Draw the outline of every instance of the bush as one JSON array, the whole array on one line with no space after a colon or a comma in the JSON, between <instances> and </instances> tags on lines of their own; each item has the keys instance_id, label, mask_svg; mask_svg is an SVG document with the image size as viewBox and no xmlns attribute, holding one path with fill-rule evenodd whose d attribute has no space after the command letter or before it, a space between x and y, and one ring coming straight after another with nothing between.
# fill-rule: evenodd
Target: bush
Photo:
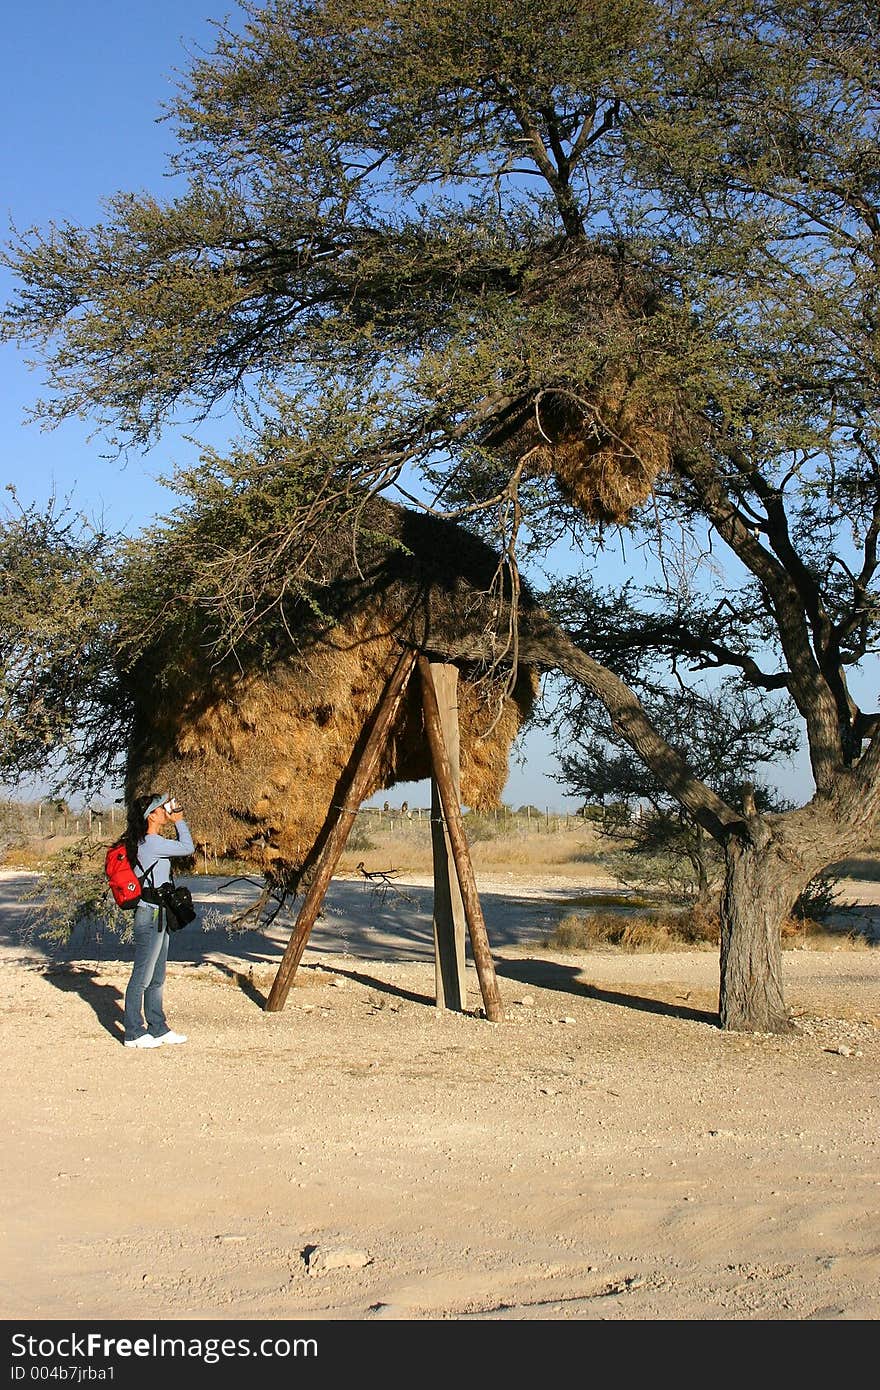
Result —
<instances>
[{"instance_id":1,"label":"bush","mask_svg":"<svg viewBox=\"0 0 880 1390\"><path fill-rule=\"evenodd\" d=\"M611 945L631 950L657 951L719 943L718 916L696 905L682 912L655 913L647 915L600 911L584 915L568 914L543 942L545 946L558 949L582 950Z\"/></svg>"},{"instance_id":2,"label":"bush","mask_svg":"<svg viewBox=\"0 0 880 1390\"><path fill-rule=\"evenodd\" d=\"M470 844L494 840L504 833L505 827L489 816L474 812L467 812L463 818L466 837Z\"/></svg>"},{"instance_id":3,"label":"bush","mask_svg":"<svg viewBox=\"0 0 880 1390\"><path fill-rule=\"evenodd\" d=\"M799 895L792 909L791 916L799 923L810 921L817 923L826 922L838 912L852 910L855 904L842 901L839 875L830 870L824 870L812 878Z\"/></svg>"},{"instance_id":4,"label":"bush","mask_svg":"<svg viewBox=\"0 0 880 1390\"><path fill-rule=\"evenodd\" d=\"M126 938L130 933L134 913L119 911L110 894L103 868L104 847L85 837L50 857L40 878L23 896L23 901L32 905L26 911L21 934L24 941L34 937L61 944L68 942L75 927L94 932L99 941L106 932Z\"/></svg>"},{"instance_id":5,"label":"bush","mask_svg":"<svg viewBox=\"0 0 880 1390\"><path fill-rule=\"evenodd\" d=\"M682 912L665 914L657 920L666 922L671 935L689 945L720 944L720 915L717 910L700 903L696 903Z\"/></svg>"},{"instance_id":6,"label":"bush","mask_svg":"<svg viewBox=\"0 0 880 1390\"><path fill-rule=\"evenodd\" d=\"M356 818L347 838L346 843L346 848L355 851L363 851L370 850L375 847L375 843L369 834L365 822L360 818Z\"/></svg>"},{"instance_id":7,"label":"bush","mask_svg":"<svg viewBox=\"0 0 880 1390\"><path fill-rule=\"evenodd\" d=\"M720 921L718 911L696 904L684 910L648 913L597 911L585 914L568 913L542 942L545 947L561 950L584 950L612 946L633 951L667 951L717 946L720 941ZM815 950L844 946L856 948L869 945L871 940L864 932L835 930L812 918L791 916L781 924L781 945L786 948L809 946Z\"/></svg>"}]
</instances>

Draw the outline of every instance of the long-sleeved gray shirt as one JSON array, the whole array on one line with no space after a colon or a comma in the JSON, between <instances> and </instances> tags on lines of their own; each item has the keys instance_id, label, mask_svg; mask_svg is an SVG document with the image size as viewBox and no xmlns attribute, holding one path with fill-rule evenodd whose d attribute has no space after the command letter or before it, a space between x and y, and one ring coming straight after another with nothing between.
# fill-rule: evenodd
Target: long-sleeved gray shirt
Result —
<instances>
[{"instance_id":1,"label":"long-sleeved gray shirt","mask_svg":"<svg viewBox=\"0 0 880 1390\"><path fill-rule=\"evenodd\" d=\"M159 834L149 834L138 843L137 863L134 867L137 874L143 879L152 867L154 871L152 877L147 879L147 884L157 888L171 879L170 859L177 857L186 857L194 852L194 843L189 828L184 820L174 823L178 838L174 840Z\"/></svg>"}]
</instances>

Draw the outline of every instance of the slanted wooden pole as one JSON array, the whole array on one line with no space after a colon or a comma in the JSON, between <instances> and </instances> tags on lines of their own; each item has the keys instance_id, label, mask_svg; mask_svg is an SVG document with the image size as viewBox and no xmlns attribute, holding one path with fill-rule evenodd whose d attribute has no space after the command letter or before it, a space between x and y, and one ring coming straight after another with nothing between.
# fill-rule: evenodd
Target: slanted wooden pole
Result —
<instances>
[{"instance_id":1,"label":"slanted wooden pole","mask_svg":"<svg viewBox=\"0 0 880 1390\"><path fill-rule=\"evenodd\" d=\"M435 993L438 1007L459 1011L466 1009L466 916L436 777L431 777L431 830L434 882L433 922L435 951ZM458 692L458 667L450 663L431 662L430 666L456 802L460 803Z\"/></svg>"},{"instance_id":2,"label":"slanted wooden pole","mask_svg":"<svg viewBox=\"0 0 880 1390\"><path fill-rule=\"evenodd\" d=\"M265 1006L267 1012L280 1011L283 1007L310 932L335 868L391 730L392 724L416 660L416 652L407 648L402 654L376 710L374 720L346 796L346 805L340 812L319 857L313 877L278 969Z\"/></svg>"},{"instance_id":3,"label":"slanted wooden pole","mask_svg":"<svg viewBox=\"0 0 880 1390\"><path fill-rule=\"evenodd\" d=\"M436 693L428 660L420 654L418 665L421 680L424 716L434 771L438 786L462 896L472 949L487 1019L492 1022L502 1022L503 1010L472 865L459 802L455 790L445 746Z\"/></svg>"}]
</instances>

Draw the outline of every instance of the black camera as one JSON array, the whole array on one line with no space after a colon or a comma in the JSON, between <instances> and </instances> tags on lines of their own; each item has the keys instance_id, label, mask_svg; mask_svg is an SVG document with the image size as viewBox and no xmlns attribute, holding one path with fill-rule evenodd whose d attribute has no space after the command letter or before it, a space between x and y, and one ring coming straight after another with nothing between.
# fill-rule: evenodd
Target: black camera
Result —
<instances>
[{"instance_id":1,"label":"black camera","mask_svg":"<svg viewBox=\"0 0 880 1390\"><path fill-rule=\"evenodd\" d=\"M194 921L196 914L190 890L186 887L167 882L158 887L157 893L161 906L165 909L166 923L169 931L175 931Z\"/></svg>"}]
</instances>

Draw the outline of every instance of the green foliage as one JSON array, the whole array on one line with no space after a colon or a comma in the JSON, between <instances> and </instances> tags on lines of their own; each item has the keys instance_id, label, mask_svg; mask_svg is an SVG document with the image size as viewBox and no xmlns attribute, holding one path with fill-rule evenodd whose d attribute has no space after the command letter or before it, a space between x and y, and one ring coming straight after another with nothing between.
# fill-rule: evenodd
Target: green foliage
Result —
<instances>
[{"instance_id":1,"label":"green foliage","mask_svg":"<svg viewBox=\"0 0 880 1390\"><path fill-rule=\"evenodd\" d=\"M346 849L350 851L366 851L375 848L375 842L371 837L363 819L359 818L355 820L346 841Z\"/></svg>"},{"instance_id":2,"label":"green foliage","mask_svg":"<svg viewBox=\"0 0 880 1390\"><path fill-rule=\"evenodd\" d=\"M619 881L643 892L661 891L674 902L689 903L698 900L708 903L712 896L721 866L719 851L710 838L704 837L695 850L691 840L684 844L680 828L667 824L668 838L660 847L648 848L636 841L608 855L606 863Z\"/></svg>"},{"instance_id":3,"label":"green foliage","mask_svg":"<svg viewBox=\"0 0 880 1390\"><path fill-rule=\"evenodd\" d=\"M22 843L26 836L26 832L20 807L10 802L0 801L0 864L5 862L9 849Z\"/></svg>"},{"instance_id":4,"label":"green foliage","mask_svg":"<svg viewBox=\"0 0 880 1390\"><path fill-rule=\"evenodd\" d=\"M501 825L490 815L469 811L464 815L464 826L467 839L469 843L475 843L494 840L503 832L504 826L502 821Z\"/></svg>"},{"instance_id":5,"label":"green foliage","mask_svg":"<svg viewBox=\"0 0 880 1390\"><path fill-rule=\"evenodd\" d=\"M84 837L50 856L38 880L23 896L23 901L31 904L25 915L23 935L34 934L49 942L66 943L76 928L102 935L105 931L123 937L130 933L133 914L120 911L111 896L103 870L103 852L107 848Z\"/></svg>"},{"instance_id":6,"label":"green foliage","mask_svg":"<svg viewBox=\"0 0 880 1390\"><path fill-rule=\"evenodd\" d=\"M91 792L119 769L118 750L124 751L127 715L126 700L116 678L118 544L109 535L53 501L43 512L34 505L22 506L12 491L12 505L0 519L0 778L10 786L32 773L45 777L54 772L59 781Z\"/></svg>"}]
</instances>

